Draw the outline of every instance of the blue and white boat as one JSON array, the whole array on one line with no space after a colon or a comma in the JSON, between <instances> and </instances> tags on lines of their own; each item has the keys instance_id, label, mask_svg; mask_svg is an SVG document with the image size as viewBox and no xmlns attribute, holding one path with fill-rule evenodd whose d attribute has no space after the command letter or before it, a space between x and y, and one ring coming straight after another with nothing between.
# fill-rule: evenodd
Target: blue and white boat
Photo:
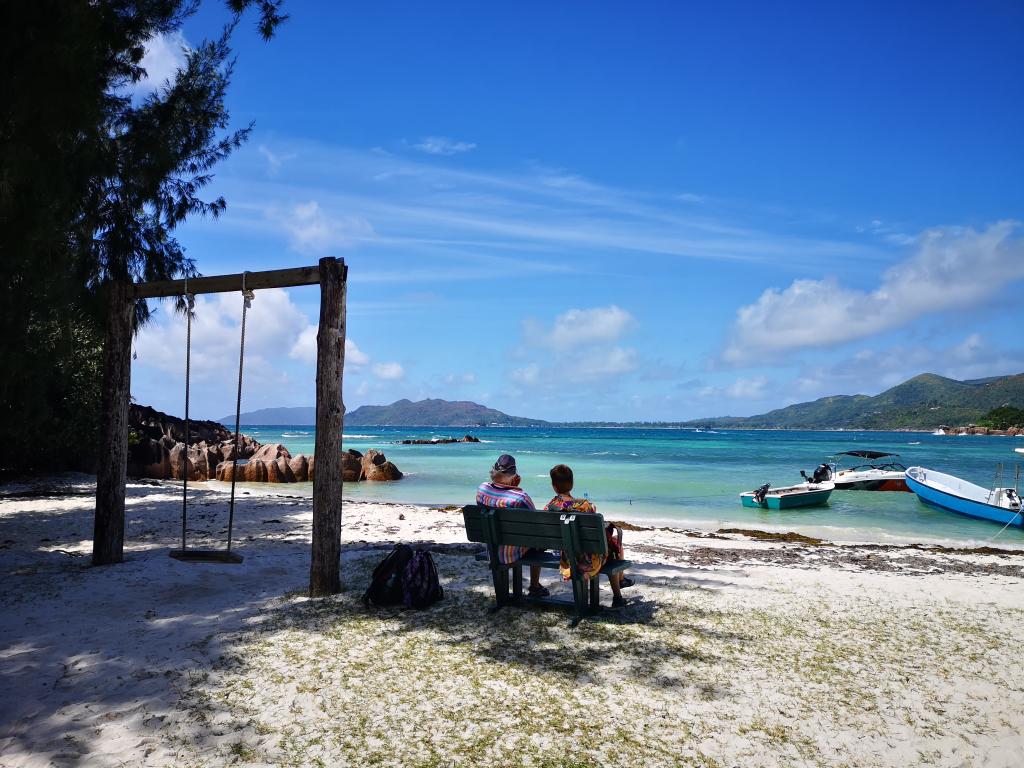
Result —
<instances>
[{"instance_id":1,"label":"blue and white boat","mask_svg":"<svg viewBox=\"0 0 1024 768\"><path fill-rule=\"evenodd\" d=\"M1022 510L1021 499L1014 488L994 488L990 490L950 475L922 467L907 468L905 477L907 485L923 503L947 511L1008 525L1024 526L1024 514Z\"/></svg>"}]
</instances>

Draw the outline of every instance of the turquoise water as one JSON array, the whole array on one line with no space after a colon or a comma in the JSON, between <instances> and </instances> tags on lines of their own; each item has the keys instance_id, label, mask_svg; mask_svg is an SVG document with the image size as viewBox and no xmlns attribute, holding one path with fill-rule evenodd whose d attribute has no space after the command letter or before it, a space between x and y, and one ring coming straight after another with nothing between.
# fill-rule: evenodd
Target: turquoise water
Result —
<instances>
[{"instance_id":1,"label":"turquoise water","mask_svg":"<svg viewBox=\"0 0 1024 768\"><path fill-rule=\"evenodd\" d=\"M1014 470L1022 458L1011 449L1024 446L1024 439L1001 437L944 437L918 433L758 431L699 432L667 429L480 428L469 431L484 442L477 444L397 445L399 439L462 435L466 431L403 427L351 427L342 441L346 448L382 450L406 475L399 483L346 483L345 498L432 504L468 504L494 460L501 452L515 455L524 487L539 506L552 497L547 471L556 463L566 463L574 469L577 496L587 493L606 516L712 530L722 527L754 527L764 530L790 530L840 541L920 542L962 545L987 543L998 534L996 545L1024 547L1024 531L1014 527L999 533L1000 526L931 509L921 504L913 494L834 491L827 506L800 510L768 511L742 508L737 494L769 481L774 487L800 482L799 470L811 470L830 455L842 450L869 449L898 453L906 466L923 465L991 488L997 464L1003 463L1003 485L1014 485ZM293 454L314 452L313 427L255 426L244 430L263 443L282 442ZM289 489L310 494L310 483Z\"/></svg>"}]
</instances>

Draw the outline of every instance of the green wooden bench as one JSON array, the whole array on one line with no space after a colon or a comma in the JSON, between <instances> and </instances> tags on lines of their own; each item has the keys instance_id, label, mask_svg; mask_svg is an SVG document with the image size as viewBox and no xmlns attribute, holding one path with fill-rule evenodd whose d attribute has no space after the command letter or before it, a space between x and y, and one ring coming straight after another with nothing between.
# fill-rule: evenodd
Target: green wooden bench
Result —
<instances>
[{"instance_id":1,"label":"green wooden bench","mask_svg":"<svg viewBox=\"0 0 1024 768\"><path fill-rule=\"evenodd\" d=\"M559 551L565 551L572 573L574 624L583 616L600 610L599 574L587 580L577 567L577 556L595 554L606 556L608 551L604 520L601 514L583 513L570 513L512 508L493 508L469 504L462 509L468 541L486 544L494 587L496 602L495 610L523 599L522 584L522 567L559 568ZM497 551L502 544L554 551L527 555L510 564L499 563ZM632 563L623 560L607 562L599 573L609 575L628 569ZM530 598L531 602L566 605L565 601L555 598Z\"/></svg>"}]
</instances>

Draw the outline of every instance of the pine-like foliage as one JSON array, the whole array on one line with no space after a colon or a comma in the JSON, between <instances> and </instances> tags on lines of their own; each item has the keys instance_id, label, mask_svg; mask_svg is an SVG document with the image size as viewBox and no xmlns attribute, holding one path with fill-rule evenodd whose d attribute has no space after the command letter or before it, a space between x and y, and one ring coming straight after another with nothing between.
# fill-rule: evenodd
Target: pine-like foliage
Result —
<instances>
[{"instance_id":1,"label":"pine-like foliage","mask_svg":"<svg viewBox=\"0 0 1024 768\"><path fill-rule=\"evenodd\" d=\"M105 285L112 279L152 280L197 274L173 232L190 215L218 215L227 205L222 198L206 199L202 194L215 166L245 140L252 126L230 131L225 99L232 72L230 34L247 10L255 13L260 34L268 40L282 21L281 0L223 0L230 17L227 26L186 54L186 65L154 92L140 99L133 86L147 75L142 65L147 40L177 31L199 8L199 0L11 0L0 4L0 174L0 462L0 471L91 466L94 454ZM149 307L141 301L135 313L140 324L149 317Z\"/></svg>"}]
</instances>

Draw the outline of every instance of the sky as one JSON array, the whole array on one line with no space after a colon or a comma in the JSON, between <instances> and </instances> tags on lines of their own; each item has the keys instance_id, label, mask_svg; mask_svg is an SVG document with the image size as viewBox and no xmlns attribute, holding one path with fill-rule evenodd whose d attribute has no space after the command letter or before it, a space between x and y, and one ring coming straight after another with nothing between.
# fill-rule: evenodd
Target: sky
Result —
<instances>
[{"instance_id":1,"label":"sky","mask_svg":"<svg viewBox=\"0 0 1024 768\"><path fill-rule=\"evenodd\" d=\"M682 420L706 416L749 415L831 394L874 394L925 371L962 379L1024 372L1024 3L1009 1L875 3L471 2L346 4L289 0L290 18L266 44L248 17L234 33L237 60L228 99L234 127L255 124L248 143L219 167L207 194L228 200L221 219L188 221L176 234L204 275L315 264L323 256L343 257L350 268L344 400L348 409L406 398L468 399L517 415L552 420ZM243 409L313 405L319 290L315 287L258 291L248 318ZM192 415L216 419L234 411L242 298L235 293L199 298L193 333ZM179 415L184 407L185 320L166 302L136 339L132 389L136 400ZM149 41L142 93L170 75L188 47L217 34L225 19L223 4L208 0L178 34Z\"/></svg>"}]
</instances>

